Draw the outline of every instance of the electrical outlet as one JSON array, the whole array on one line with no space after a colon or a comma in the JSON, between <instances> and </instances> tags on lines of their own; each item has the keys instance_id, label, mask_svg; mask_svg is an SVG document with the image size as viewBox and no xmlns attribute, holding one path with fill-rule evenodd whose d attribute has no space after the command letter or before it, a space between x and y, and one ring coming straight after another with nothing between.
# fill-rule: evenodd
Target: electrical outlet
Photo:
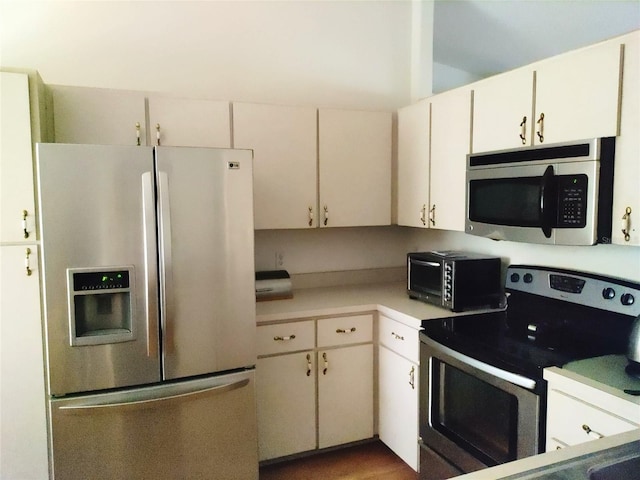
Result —
<instances>
[{"instance_id":1,"label":"electrical outlet","mask_svg":"<svg viewBox=\"0 0 640 480\"><path fill-rule=\"evenodd\" d=\"M284 265L284 252L280 251L276 251L275 254L275 268L278 269L282 269Z\"/></svg>"}]
</instances>

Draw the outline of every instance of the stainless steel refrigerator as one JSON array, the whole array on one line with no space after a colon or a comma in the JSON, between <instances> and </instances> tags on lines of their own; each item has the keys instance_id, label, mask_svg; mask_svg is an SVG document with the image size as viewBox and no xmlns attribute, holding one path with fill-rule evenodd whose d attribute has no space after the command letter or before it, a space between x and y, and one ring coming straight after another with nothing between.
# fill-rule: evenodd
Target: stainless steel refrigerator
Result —
<instances>
[{"instance_id":1,"label":"stainless steel refrigerator","mask_svg":"<svg viewBox=\"0 0 640 480\"><path fill-rule=\"evenodd\" d=\"M48 384L52 472L55 479L258 479L257 430L254 377L256 363L252 151L224 149L41 144L37 145L37 173L43 281L44 322Z\"/></svg>"}]
</instances>

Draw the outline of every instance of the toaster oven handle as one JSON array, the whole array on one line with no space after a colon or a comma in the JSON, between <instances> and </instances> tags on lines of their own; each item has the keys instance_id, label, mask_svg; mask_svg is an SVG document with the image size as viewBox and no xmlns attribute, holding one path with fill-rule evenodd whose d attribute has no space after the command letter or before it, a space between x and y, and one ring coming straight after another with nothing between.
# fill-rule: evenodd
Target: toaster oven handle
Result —
<instances>
[{"instance_id":1,"label":"toaster oven handle","mask_svg":"<svg viewBox=\"0 0 640 480\"><path fill-rule=\"evenodd\" d=\"M542 176L540 194L540 210L541 228L546 238L551 238L552 230L554 224L555 214L554 202L555 200L555 187L553 166L549 165Z\"/></svg>"},{"instance_id":2,"label":"toaster oven handle","mask_svg":"<svg viewBox=\"0 0 640 480\"><path fill-rule=\"evenodd\" d=\"M410 262L411 263L424 266L437 267L441 265L439 262L432 262L414 259L411 259Z\"/></svg>"}]
</instances>

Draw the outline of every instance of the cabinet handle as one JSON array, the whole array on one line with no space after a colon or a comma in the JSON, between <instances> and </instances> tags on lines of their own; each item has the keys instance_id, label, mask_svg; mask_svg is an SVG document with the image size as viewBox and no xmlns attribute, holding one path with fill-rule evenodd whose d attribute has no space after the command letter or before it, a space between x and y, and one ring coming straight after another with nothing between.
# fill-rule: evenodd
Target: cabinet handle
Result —
<instances>
[{"instance_id":1,"label":"cabinet handle","mask_svg":"<svg viewBox=\"0 0 640 480\"><path fill-rule=\"evenodd\" d=\"M426 225L426 204L423 204L423 205L421 209L420 219L423 225Z\"/></svg>"},{"instance_id":2,"label":"cabinet handle","mask_svg":"<svg viewBox=\"0 0 640 480\"><path fill-rule=\"evenodd\" d=\"M324 364L323 375L326 375L328 370L328 364L327 353L325 352L324 351L323 356Z\"/></svg>"},{"instance_id":3,"label":"cabinet handle","mask_svg":"<svg viewBox=\"0 0 640 480\"><path fill-rule=\"evenodd\" d=\"M313 225L313 221L314 217L313 210L312 206L309 206L308 209L308 223L309 227L312 227Z\"/></svg>"},{"instance_id":4,"label":"cabinet handle","mask_svg":"<svg viewBox=\"0 0 640 480\"><path fill-rule=\"evenodd\" d=\"M349 329L339 329L341 328L336 329L336 333L341 334L346 334L356 332L356 327L353 327Z\"/></svg>"},{"instance_id":5,"label":"cabinet handle","mask_svg":"<svg viewBox=\"0 0 640 480\"><path fill-rule=\"evenodd\" d=\"M325 226L328 224L329 215L328 211L328 207L326 204L323 208L324 214L324 218L323 222Z\"/></svg>"},{"instance_id":6,"label":"cabinet handle","mask_svg":"<svg viewBox=\"0 0 640 480\"><path fill-rule=\"evenodd\" d=\"M538 126L539 124L538 131L536 132L540 142L543 143L544 141L544 117L545 117L544 113L541 113L539 118L537 121Z\"/></svg>"},{"instance_id":7,"label":"cabinet handle","mask_svg":"<svg viewBox=\"0 0 640 480\"><path fill-rule=\"evenodd\" d=\"M289 336L274 336L274 341L287 341L292 340L296 338L295 335L291 335Z\"/></svg>"},{"instance_id":8,"label":"cabinet handle","mask_svg":"<svg viewBox=\"0 0 640 480\"><path fill-rule=\"evenodd\" d=\"M592 430L587 424L583 424L585 425L582 425L582 429L586 432L586 434L595 438L604 438L604 435Z\"/></svg>"},{"instance_id":9,"label":"cabinet handle","mask_svg":"<svg viewBox=\"0 0 640 480\"><path fill-rule=\"evenodd\" d=\"M409 374L409 384L414 391L415 389L415 366L412 366L410 371Z\"/></svg>"},{"instance_id":10,"label":"cabinet handle","mask_svg":"<svg viewBox=\"0 0 640 480\"><path fill-rule=\"evenodd\" d=\"M526 143L526 126L527 118L528 117L524 116L520 125L521 129L520 138L524 146Z\"/></svg>"},{"instance_id":11,"label":"cabinet handle","mask_svg":"<svg viewBox=\"0 0 640 480\"><path fill-rule=\"evenodd\" d=\"M135 126L136 128L136 132L137 146L139 146L141 145L141 141L140 134L141 136L140 129L141 127L139 122L136 122Z\"/></svg>"},{"instance_id":12,"label":"cabinet handle","mask_svg":"<svg viewBox=\"0 0 640 480\"><path fill-rule=\"evenodd\" d=\"M392 337L393 335L396 340L400 340L404 341L404 337L395 333L396 332L392 332L391 331Z\"/></svg>"},{"instance_id":13,"label":"cabinet handle","mask_svg":"<svg viewBox=\"0 0 640 480\"><path fill-rule=\"evenodd\" d=\"M625 241L630 241L631 221L631 215L632 211L631 207L626 207L625 212L625 213L622 218L623 222L623 225L622 232L624 236Z\"/></svg>"},{"instance_id":14,"label":"cabinet handle","mask_svg":"<svg viewBox=\"0 0 640 480\"><path fill-rule=\"evenodd\" d=\"M308 378L311 374L312 363L311 362L311 355L309 354L306 355L307 365L307 369L306 376L308 376Z\"/></svg>"},{"instance_id":15,"label":"cabinet handle","mask_svg":"<svg viewBox=\"0 0 640 480\"><path fill-rule=\"evenodd\" d=\"M25 267L27 276L31 276L32 274L32 270L30 267L30 260L31 250L30 248L26 248Z\"/></svg>"},{"instance_id":16,"label":"cabinet handle","mask_svg":"<svg viewBox=\"0 0 640 480\"><path fill-rule=\"evenodd\" d=\"M156 126L156 144L157 146L161 146L160 132L160 128L161 128L159 123L157 123Z\"/></svg>"},{"instance_id":17,"label":"cabinet handle","mask_svg":"<svg viewBox=\"0 0 640 480\"><path fill-rule=\"evenodd\" d=\"M28 211L23 209L22 214L22 224L23 234L25 239L29 238L30 233L28 232L27 227L27 221Z\"/></svg>"},{"instance_id":18,"label":"cabinet handle","mask_svg":"<svg viewBox=\"0 0 640 480\"><path fill-rule=\"evenodd\" d=\"M436 222L435 217L435 212L436 206L434 203L432 207L429 211L429 220L432 226L435 226Z\"/></svg>"}]
</instances>

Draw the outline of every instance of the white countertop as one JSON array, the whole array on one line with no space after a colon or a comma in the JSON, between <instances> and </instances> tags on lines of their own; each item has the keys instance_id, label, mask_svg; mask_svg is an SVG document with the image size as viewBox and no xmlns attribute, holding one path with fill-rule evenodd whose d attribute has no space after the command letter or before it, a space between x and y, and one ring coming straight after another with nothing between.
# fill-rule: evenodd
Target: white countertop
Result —
<instances>
[{"instance_id":1,"label":"white countertop","mask_svg":"<svg viewBox=\"0 0 640 480\"><path fill-rule=\"evenodd\" d=\"M369 311L378 311L394 319L417 329L421 328L421 320L441 318L478 312L467 312L455 313L442 308L409 298L406 291L406 283L402 282L299 289L294 289L292 299L277 300L257 302L256 307L258 324L312 317L339 315Z\"/></svg>"}]
</instances>

